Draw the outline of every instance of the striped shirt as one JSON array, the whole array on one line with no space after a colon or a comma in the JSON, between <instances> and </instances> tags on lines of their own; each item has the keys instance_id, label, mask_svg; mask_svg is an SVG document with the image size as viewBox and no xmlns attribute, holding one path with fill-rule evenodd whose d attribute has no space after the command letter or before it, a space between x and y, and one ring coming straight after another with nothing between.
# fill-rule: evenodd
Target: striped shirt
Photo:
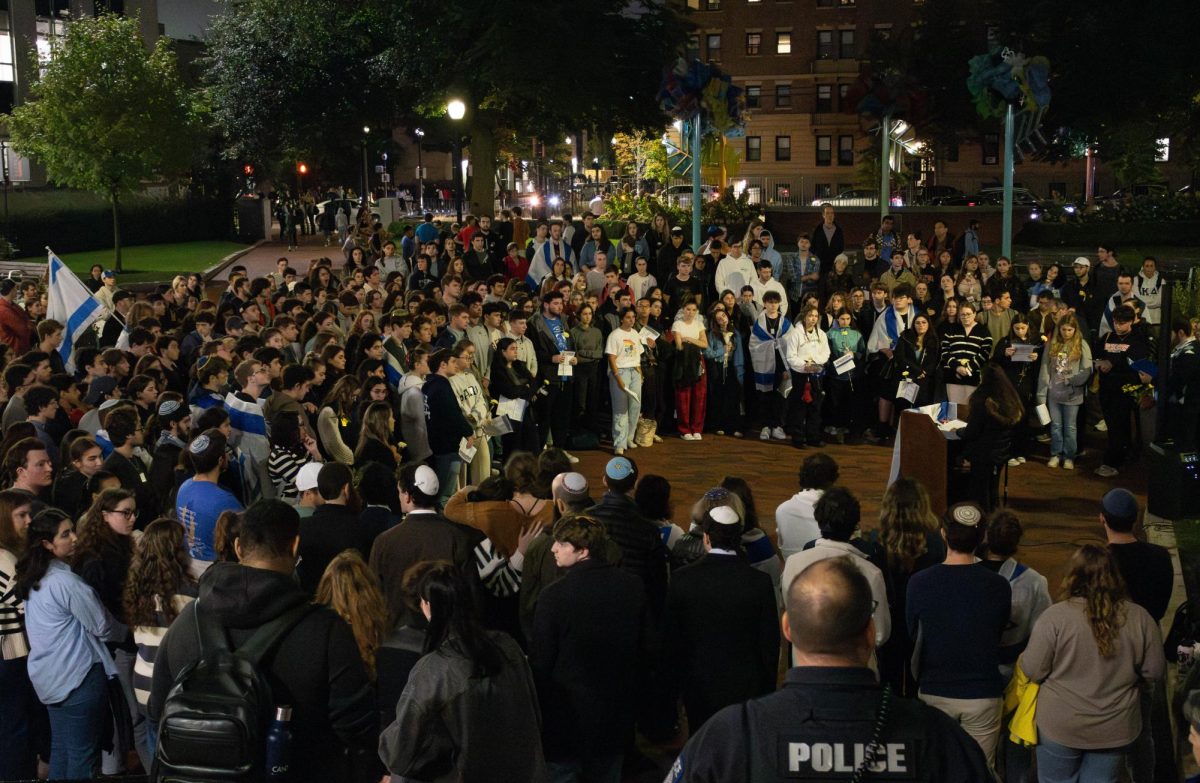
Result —
<instances>
[{"instance_id":1,"label":"striped shirt","mask_svg":"<svg viewBox=\"0 0 1200 783\"><path fill-rule=\"evenodd\" d=\"M137 654L134 664L132 685L137 703L144 711L147 707L152 685L153 672L156 655L169 626L160 624L164 618L160 611L156 616L156 624L148 626L136 626L133 630L134 640L137 646ZM196 598L192 595L175 594L171 599L177 617L186 605ZM156 605L161 606L161 599L156 597ZM193 593L196 586L191 585Z\"/></svg>"},{"instance_id":2,"label":"striped shirt","mask_svg":"<svg viewBox=\"0 0 1200 783\"><path fill-rule=\"evenodd\" d=\"M311 460L310 456L305 452L298 453L278 445L271 447L268 463L268 472L270 479L275 486L279 497L283 499L298 499L299 493L295 484L296 477L300 469Z\"/></svg>"},{"instance_id":3,"label":"striped shirt","mask_svg":"<svg viewBox=\"0 0 1200 783\"><path fill-rule=\"evenodd\" d=\"M0 651L2 660L11 660L25 657L30 653L25 633L23 617L24 610L23 603L16 595L16 556L5 548L0 548Z\"/></svg>"},{"instance_id":4,"label":"striped shirt","mask_svg":"<svg viewBox=\"0 0 1200 783\"><path fill-rule=\"evenodd\" d=\"M517 594L520 587L524 554L515 551L509 559L497 552L491 539L484 537L474 550L475 563L481 580L489 592L497 598L506 598Z\"/></svg>"},{"instance_id":5,"label":"striped shirt","mask_svg":"<svg viewBox=\"0 0 1200 783\"><path fill-rule=\"evenodd\" d=\"M942 365L944 382L952 384L978 385L981 368L989 361L993 348L991 336L987 328L977 322L968 335L961 326L949 331L942 344ZM965 366L971 373L967 376L961 376L956 372L959 366Z\"/></svg>"}]
</instances>

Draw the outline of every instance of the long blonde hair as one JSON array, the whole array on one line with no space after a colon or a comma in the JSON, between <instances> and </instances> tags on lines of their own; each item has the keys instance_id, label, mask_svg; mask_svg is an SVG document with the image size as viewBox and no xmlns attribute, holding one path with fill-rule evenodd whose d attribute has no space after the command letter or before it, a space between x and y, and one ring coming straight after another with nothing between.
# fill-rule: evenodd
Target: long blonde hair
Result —
<instances>
[{"instance_id":1,"label":"long blonde hair","mask_svg":"<svg viewBox=\"0 0 1200 783\"><path fill-rule=\"evenodd\" d=\"M1082 336L1078 321L1074 314L1066 314L1055 326L1054 333L1049 346L1049 352L1051 356L1056 356L1065 351L1072 361L1078 361L1082 355ZM1062 333L1063 326L1072 326L1075 330L1073 335L1070 339L1064 340Z\"/></svg>"},{"instance_id":2,"label":"long blonde hair","mask_svg":"<svg viewBox=\"0 0 1200 783\"><path fill-rule=\"evenodd\" d=\"M1082 598L1086 603L1085 613L1101 656L1110 657L1116 653L1117 642L1125 617L1125 605L1128 599L1125 582L1109 549L1096 544L1086 544L1078 549L1071 558L1069 570L1063 581L1062 591L1066 598Z\"/></svg>"},{"instance_id":3,"label":"long blonde hair","mask_svg":"<svg viewBox=\"0 0 1200 783\"><path fill-rule=\"evenodd\" d=\"M881 535L888 561L906 571L912 570L918 557L927 552L927 534L938 529L938 520L932 511L928 494L921 483L911 478L900 478L887 488L882 498L880 511Z\"/></svg>"},{"instance_id":4,"label":"long blonde hair","mask_svg":"<svg viewBox=\"0 0 1200 783\"><path fill-rule=\"evenodd\" d=\"M326 568L316 591L316 602L330 607L350 625L361 657L372 680L376 678L376 656L389 627L387 606L377 577L370 571L359 553L354 550L346 550L335 557Z\"/></svg>"}]
</instances>

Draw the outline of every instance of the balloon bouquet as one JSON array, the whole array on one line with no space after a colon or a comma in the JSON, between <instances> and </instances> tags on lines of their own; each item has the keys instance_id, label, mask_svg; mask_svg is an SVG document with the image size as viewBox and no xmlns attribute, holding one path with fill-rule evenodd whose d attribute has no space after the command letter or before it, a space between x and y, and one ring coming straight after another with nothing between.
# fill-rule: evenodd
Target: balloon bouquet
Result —
<instances>
[{"instance_id":1,"label":"balloon bouquet","mask_svg":"<svg viewBox=\"0 0 1200 783\"><path fill-rule=\"evenodd\" d=\"M975 56L969 62L967 85L979 115L984 118L1002 118L1010 104L1017 110L1017 125L1015 129L1015 150L1018 157L1034 152L1039 144L1047 144L1040 127L1051 100L1049 84L1050 62L1045 56L1029 57L1008 47L996 47L987 53Z\"/></svg>"}]
</instances>

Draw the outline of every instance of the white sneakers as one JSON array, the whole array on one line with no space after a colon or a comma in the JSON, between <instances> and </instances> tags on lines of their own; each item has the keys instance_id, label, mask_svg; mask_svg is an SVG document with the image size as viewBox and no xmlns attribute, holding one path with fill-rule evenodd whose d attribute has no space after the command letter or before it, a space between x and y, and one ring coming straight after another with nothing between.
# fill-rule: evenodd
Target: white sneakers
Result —
<instances>
[{"instance_id":1,"label":"white sneakers","mask_svg":"<svg viewBox=\"0 0 1200 783\"><path fill-rule=\"evenodd\" d=\"M689 434L682 434L680 439L691 441L698 441L702 439L701 435L698 433L693 433Z\"/></svg>"},{"instance_id":2,"label":"white sneakers","mask_svg":"<svg viewBox=\"0 0 1200 783\"><path fill-rule=\"evenodd\" d=\"M771 430L771 437L776 440L787 440L788 437L782 427L776 427Z\"/></svg>"},{"instance_id":3,"label":"white sneakers","mask_svg":"<svg viewBox=\"0 0 1200 783\"><path fill-rule=\"evenodd\" d=\"M763 427L760 433L760 440L766 441L771 439L771 427Z\"/></svg>"},{"instance_id":4,"label":"white sneakers","mask_svg":"<svg viewBox=\"0 0 1200 783\"><path fill-rule=\"evenodd\" d=\"M1051 457L1047 463L1047 468L1058 468L1060 465L1060 457L1056 455Z\"/></svg>"},{"instance_id":5,"label":"white sneakers","mask_svg":"<svg viewBox=\"0 0 1200 783\"><path fill-rule=\"evenodd\" d=\"M1062 464L1063 468L1066 470L1074 470L1075 466L1073 460L1069 459L1065 459Z\"/></svg>"}]
</instances>

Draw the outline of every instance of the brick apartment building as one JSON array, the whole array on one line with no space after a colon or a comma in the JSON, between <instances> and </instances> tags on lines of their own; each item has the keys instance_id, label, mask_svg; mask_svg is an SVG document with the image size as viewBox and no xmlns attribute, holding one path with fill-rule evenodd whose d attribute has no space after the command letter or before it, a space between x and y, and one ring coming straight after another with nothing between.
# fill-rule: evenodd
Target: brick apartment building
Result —
<instances>
[{"instance_id":1,"label":"brick apartment building","mask_svg":"<svg viewBox=\"0 0 1200 783\"><path fill-rule=\"evenodd\" d=\"M881 143L873 122L846 112L847 94L859 78L861 62L873 35L887 36L918 21L921 0L686 0L697 31L689 43L689 56L716 62L745 90L750 117L744 139L733 140L741 155L741 169L731 180L735 186L761 187L773 196L785 193L799 206L859 186L857 166L862 149ZM970 193L1002 179L1002 124L997 121L995 131L980 138L963 138L957 146L928 149L921 157L899 152L893 162L914 171L926 185L949 185ZM1017 165L1015 180L1043 198L1054 192L1078 199L1084 191L1086 162L1082 159L1061 166L1027 160ZM1108 194L1118 187L1101 159L1096 172L1096 195ZM1164 162L1164 175L1175 188L1188 183L1187 173ZM920 127L907 131L909 140L920 140ZM986 30L979 30L980 50L985 46Z\"/></svg>"}]
</instances>

